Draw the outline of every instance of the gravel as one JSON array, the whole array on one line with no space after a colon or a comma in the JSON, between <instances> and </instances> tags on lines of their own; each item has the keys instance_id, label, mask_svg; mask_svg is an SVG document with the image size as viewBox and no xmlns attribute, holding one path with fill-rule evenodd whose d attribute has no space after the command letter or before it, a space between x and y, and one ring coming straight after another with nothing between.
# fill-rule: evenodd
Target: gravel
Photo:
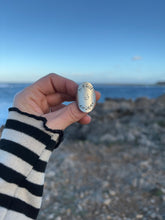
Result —
<instances>
[{"instance_id":1,"label":"gravel","mask_svg":"<svg viewBox=\"0 0 165 220\"><path fill-rule=\"evenodd\" d=\"M125 220L144 219L165 220L165 168L164 164L165 152L158 148L153 151L142 145L140 146L120 144L121 145L114 144L109 146L101 144L94 144L88 141L77 141L71 142L69 141L62 144L53 154L47 167L45 186L43 201L41 210L38 217L38 220L50 219L54 220L80 220L84 219L91 220L104 220L109 219L118 220L120 219Z\"/></svg>"}]
</instances>

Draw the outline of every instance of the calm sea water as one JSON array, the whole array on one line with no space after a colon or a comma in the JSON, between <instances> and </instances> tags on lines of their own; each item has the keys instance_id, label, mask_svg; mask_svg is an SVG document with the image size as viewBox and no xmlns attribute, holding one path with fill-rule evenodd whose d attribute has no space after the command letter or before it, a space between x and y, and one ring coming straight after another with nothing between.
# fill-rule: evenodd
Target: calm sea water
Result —
<instances>
[{"instance_id":1,"label":"calm sea water","mask_svg":"<svg viewBox=\"0 0 165 220\"><path fill-rule=\"evenodd\" d=\"M165 94L165 86L143 85L144 86L134 85L114 85L96 84L94 86L96 90L100 91L102 95L100 101L98 102L104 102L104 101L106 97L117 98L135 99L139 97L145 96L151 98L155 98L163 94ZM0 86L0 126L5 123L7 116L8 112L8 108L12 106L12 103L14 95L29 85L30 84L7 84L1 83Z\"/></svg>"}]
</instances>

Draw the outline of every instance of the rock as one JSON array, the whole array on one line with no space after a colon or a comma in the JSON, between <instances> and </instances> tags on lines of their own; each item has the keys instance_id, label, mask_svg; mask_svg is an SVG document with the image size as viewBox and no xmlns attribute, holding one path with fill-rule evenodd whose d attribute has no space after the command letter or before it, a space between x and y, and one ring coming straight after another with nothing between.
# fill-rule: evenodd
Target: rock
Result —
<instances>
[{"instance_id":1,"label":"rock","mask_svg":"<svg viewBox=\"0 0 165 220\"><path fill-rule=\"evenodd\" d=\"M70 208L66 210L66 213L68 217L71 213L71 209Z\"/></svg>"},{"instance_id":2,"label":"rock","mask_svg":"<svg viewBox=\"0 0 165 220\"><path fill-rule=\"evenodd\" d=\"M156 200L152 199L149 201L153 204L156 202L154 201Z\"/></svg>"},{"instance_id":3,"label":"rock","mask_svg":"<svg viewBox=\"0 0 165 220\"><path fill-rule=\"evenodd\" d=\"M109 187L109 182L107 181L103 181L102 186L103 190L104 189Z\"/></svg>"},{"instance_id":4,"label":"rock","mask_svg":"<svg viewBox=\"0 0 165 220\"><path fill-rule=\"evenodd\" d=\"M109 194L112 196L115 196L116 194L116 192L112 190L109 190Z\"/></svg>"},{"instance_id":5,"label":"rock","mask_svg":"<svg viewBox=\"0 0 165 220\"><path fill-rule=\"evenodd\" d=\"M150 168L149 162L150 163L147 159L146 161L144 161L140 162L140 166L143 168Z\"/></svg>"},{"instance_id":6,"label":"rock","mask_svg":"<svg viewBox=\"0 0 165 220\"><path fill-rule=\"evenodd\" d=\"M161 190L165 195L165 188L161 188Z\"/></svg>"},{"instance_id":7,"label":"rock","mask_svg":"<svg viewBox=\"0 0 165 220\"><path fill-rule=\"evenodd\" d=\"M142 219L143 217L143 215L141 214L137 214L136 217L136 219Z\"/></svg>"},{"instance_id":8,"label":"rock","mask_svg":"<svg viewBox=\"0 0 165 220\"><path fill-rule=\"evenodd\" d=\"M109 206L111 202L111 199L109 198L105 200L104 201L104 205Z\"/></svg>"},{"instance_id":9,"label":"rock","mask_svg":"<svg viewBox=\"0 0 165 220\"><path fill-rule=\"evenodd\" d=\"M116 141L118 139L110 134L106 134L104 135L100 138L100 141L106 144L112 143Z\"/></svg>"},{"instance_id":10,"label":"rock","mask_svg":"<svg viewBox=\"0 0 165 220\"><path fill-rule=\"evenodd\" d=\"M128 115L133 113L134 107L134 103L131 101L129 101L125 100L121 102L120 105L118 112L119 111L126 114L125 115L129 114Z\"/></svg>"},{"instance_id":11,"label":"rock","mask_svg":"<svg viewBox=\"0 0 165 220\"><path fill-rule=\"evenodd\" d=\"M156 213L153 213L149 216L153 219L156 218Z\"/></svg>"},{"instance_id":12,"label":"rock","mask_svg":"<svg viewBox=\"0 0 165 220\"><path fill-rule=\"evenodd\" d=\"M84 193L82 192L81 191L80 196L81 199L84 198Z\"/></svg>"},{"instance_id":13,"label":"rock","mask_svg":"<svg viewBox=\"0 0 165 220\"><path fill-rule=\"evenodd\" d=\"M162 136L161 134L160 140L163 145L165 145L165 134L163 134Z\"/></svg>"},{"instance_id":14,"label":"rock","mask_svg":"<svg viewBox=\"0 0 165 220\"><path fill-rule=\"evenodd\" d=\"M164 94L160 96L156 99L155 104L163 106L165 106L165 94Z\"/></svg>"},{"instance_id":15,"label":"rock","mask_svg":"<svg viewBox=\"0 0 165 220\"><path fill-rule=\"evenodd\" d=\"M125 136L127 142L134 142L136 138L134 134L130 131L126 134L126 138Z\"/></svg>"},{"instance_id":16,"label":"rock","mask_svg":"<svg viewBox=\"0 0 165 220\"><path fill-rule=\"evenodd\" d=\"M163 116L164 118L165 114L165 95L161 95L163 96L158 97L155 101L152 107L153 111L155 114L155 115L159 116Z\"/></svg>"},{"instance_id":17,"label":"rock","mask_svg":"<svg viewBox=\"0 0 165 220\"><path fill-rule=\"evenodd\" d=\"M55 220L62 220L61 216L58 216L58 218L57 216Z\"/></svg>"},{"instance_id":18,"label":"rock","mask_svg":"<svg viewBox=\"0 0 165 220\"><path fill-rule=\"evenodd\" d=\"M117 102L113 99L108 99L107 101L107 98L103 106L103 110L105 111L109 110L107 111L116 111L119 107L120 103Z\"/></svg>"},{"instance_id":19,"label":"rock","mask_svg":"<svg viewBox=\"0 0 165 220\"><path fill-rule=\"evenodd\" d=\"M140 139L138 141L139 145L141 145L149 147L153 147L154 145L154 143L148 139L149 138L145 135L141 135Z\"/></svg>"},{"instance_id":20,"label":"rock","mask_svg":"<svg viewBox=\"0 0 165 220\"><path fill-rule=\"evenodd\" d=\"M141 98L137 98L135 101L135 108L136 110L140 110L145 111L143 110L148 110L151 105L153 102L153 100L146 97L139 97Z\"/></svg>"},{"instance_id":21,"label":"rock","mask_svg":"<svg viewBox=\"0 0 165 220\"><path fill-rule=\"evenodd\" d=\"M135 186L135 189L138 185L138 181L139 182L137 178L133 179L132 184L134 188Z\"/></svg>"},{"instance_id":22,"label":"rock","mask_svg":"<svg viewBox=\"0 0 165 220\"><path fill-rule=\"evenodd\" d=\"M67 138L71 140L80 140L84 141L88 140L96 144L100 142L100 141L104 144L114 143L116 142L125 143L125 142L138 144L153 148L156 144L164 145L165 141L164 133L165 125L165 116L161 116L165 113L165 108L160 107L156 102L160 103L164 102L164 96L155 100L144 97L136 99L135 101L122 99L109 99L103 103L99 103L91 114L92 116L92 122L88 125L83 125L75 124L67 129L66 133ZM143 111L143 113L140 112Z\"/></svg>"}]
</instances>

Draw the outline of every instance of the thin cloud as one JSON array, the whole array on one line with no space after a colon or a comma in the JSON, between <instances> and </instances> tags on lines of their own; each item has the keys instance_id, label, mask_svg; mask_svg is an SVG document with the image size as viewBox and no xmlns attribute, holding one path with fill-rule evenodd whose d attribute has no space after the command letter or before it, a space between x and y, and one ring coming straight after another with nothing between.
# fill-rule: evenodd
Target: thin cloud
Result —
<instances>
[{"instance_id":1,"label":"thin cloud","mask_svg":"<svg viewBox=\"0 0 165 220\"><path fill-rule=\"evenodd\" d=\"M133 59L131 60L135 61L142 60L142 57L140 56L135 56L131 58Z\"/></svg>"}]
</instances>

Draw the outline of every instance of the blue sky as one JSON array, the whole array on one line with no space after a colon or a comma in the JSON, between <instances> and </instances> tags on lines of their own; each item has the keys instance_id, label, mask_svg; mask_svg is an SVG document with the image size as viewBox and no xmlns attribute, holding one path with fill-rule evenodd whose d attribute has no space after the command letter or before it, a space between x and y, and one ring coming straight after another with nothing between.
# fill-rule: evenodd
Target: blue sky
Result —
<instances>
[{"instance_id":1,"label":"blue sky","mask_svg":"<svg viewBox=\"0 0 165 220\"><path fill-rule=\"evenodd\" d=\"M165 0L0 0L0 81L21 82L34 81L48 73L55 72L79 82L84 81L114 83L153 83L160 80L165 80Z\"/></svg>"}]
</instances>

